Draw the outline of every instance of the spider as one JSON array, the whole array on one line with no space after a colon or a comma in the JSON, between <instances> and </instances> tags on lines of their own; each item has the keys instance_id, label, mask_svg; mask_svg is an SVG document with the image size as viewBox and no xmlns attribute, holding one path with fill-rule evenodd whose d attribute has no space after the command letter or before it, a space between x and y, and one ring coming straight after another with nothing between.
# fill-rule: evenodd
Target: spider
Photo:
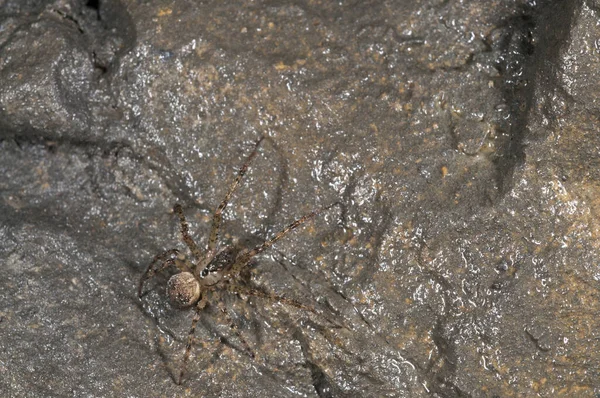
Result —
<instances>
[{"instance_id":1,"label":"spider","mask_svg":"<svg viewBox=\"0 0 600 398\"><path fill-rule=\"evenodd\" d=\"M192 254L193 261L182 258L178 249L170 249L156 255L139 281L138 290L138 298L142 297L144 283L158 273L175 266L178 272L171 276L167 283L166 291L172 305L184 309L193 309L195 313L187 338L187 342L176 383L181 384L194 339L195 330L203 310L211 303L215 303L227 319L231 328L250 356L256 357L234 324L220 296L223 292L253 296L277 302L321 315L312 307L279 295L266 293L243 284L241 273L247 269L253 257L270 247L290 232L333 205L328 206L312 212L296 220L268 240L250 250L230 246L219 249L218 241L223 212L227 206L230 199L258 152L259 146L265 137L261 137L256 143L253 150L239 170L235 179L213 215L211 229L206 250L203 253L189 233L189 228L181 204L175 204L173 210L179 219L182 239Z\"/></svg>"}]
</instances>

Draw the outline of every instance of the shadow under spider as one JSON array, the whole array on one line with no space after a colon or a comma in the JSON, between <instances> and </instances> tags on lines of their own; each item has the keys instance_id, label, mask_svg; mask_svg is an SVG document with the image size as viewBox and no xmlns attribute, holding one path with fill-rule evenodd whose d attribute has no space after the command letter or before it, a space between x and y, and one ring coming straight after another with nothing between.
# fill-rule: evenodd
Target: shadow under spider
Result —
<instances>
[{"instance_id":1,"label":"shadow under spider","mask_svg":"<svg viewBox=\"0 0 600 398\"><path fill-rule=\"evenodd\" d=\"M293 299L272 293L268 293L249 286L245 283L248 267L254 257L270 247L287 234L322 212L329 209L338 203L333 204L307 214L290 224L271 238L251 249L242 249L230 245L219 250L218 244L222 215L230 199L258 152L259 147L264 137L257 141L252 152L239 170L235 179L213 215L212 226L206 250L201 250L189 233L189 228L181 205L176 204L173 209L180 222L182 238L192 254L192 261L180 255L179 249L170 249L156 255L141 278L138 287L138 297L142 297L144 283L157 274L170 268L175 268L178 272L171 276L167 283L167 294L172 304L180 308L193 309L195 312L187 339L185 351L176 382L181 384L194 339L195 330L204 309L210 304L217 308L224 316L232 331L241 343L245 351L251 358L256 358L254 353L238 329L225 305L223 294L230 294L252 296L304 310L320 316L336 327L341 327L327 319L323 314L311 306L305 305Z\"/></svg>"}]
</instances>

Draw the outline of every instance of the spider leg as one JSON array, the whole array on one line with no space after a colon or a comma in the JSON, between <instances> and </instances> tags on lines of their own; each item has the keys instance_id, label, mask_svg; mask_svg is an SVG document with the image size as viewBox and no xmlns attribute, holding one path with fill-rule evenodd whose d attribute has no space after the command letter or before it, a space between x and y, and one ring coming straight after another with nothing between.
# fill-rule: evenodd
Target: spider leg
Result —
<instances>
[{"instance_id":1,"label":"spider leg","mask_svg":"<svg viewBox=\"0 0 600 398\"><path fill-rule=\"evenodd\" d=\"M245 339L241 334L236 324L235 324L222 300L218 300L218 306L221 311L225 316L228 323L231 329L238 338L244 347L249 356L254 359L255 358L255 354Z\"/></svg>"},{"instance_id":2,"label":"spider leg","mask_svg":"<svg viewBox=\"0 0 600 398\"><path fill-rule=\"evenodd\" d=\"M194 257L199 265L203 257L200 250L193 239L189 233L189 227L184 214L182 208L180 204L175 204L173 210L177 215L180 221L182 238L192 253Z\"/></svg>"},{"instance_id":3,"label":"spider leg","mask_svg":"<svg viewBox=\"0 0 600 398\"><path fill-rule=\"evenodd\" d=\"M229 275L238 275L242 270L250 261L254 256L264 251L286 235L288 233L304 223L314 217L322 211L327 209L331 206L312 212L298 219L286 227L278 233L271 239L266 241L260 245L249 251L243 252L239 254L231 268Z\"/></svg>"},{"instance_id":4,"label":"spider leg","mask_svg":"<svg viewBox=\"0 0 600 398\"><path fill-rule=\"evenodd\" d=\"M180 385L182 380L189 357L194 339L195 330L198 322L201 316L201 312L206 306L208 302L208 294L204 293L195 308L196 312L192 320L192 324L188 335L185 353L182 362L179 375L178 377L177 384Z\"/></svg>"},{"instance_id":5,"label":"spider leg","mask_svg":"<svg viewBox=\"0 0 600 398\"><path fill-rule=\"evenodd\" d=\"M229 188L227 194L217 208L213 216L212 226L208 244L207 255L206 259L212 259L212 258L216 252L216 248L218 240L219 232L222 219L222 214L228 203L232 195L239 185L240 182L247 171L251 162L256 156L258 152L258 148L265 137L261 137L257 142L253 150L239 170L236 178Z\"/></svg>"},{"instance_id":6,"label":"spider leg","mask_svg":"<svg viewBox=\"0 0 600 398\"><path fill-rule=\"evenodd\" d=\"M139 282L138 289L138 297L142 298L142 291L144 282L149 279L153 277L156 273L160 272L166 268L171 265L176 265L176 260L171 257L179 253L178 249L171 249L164 252L157 254L149 265L146 271L142 276ZM156 270L154 267L155 264L160 261L161 265Z\"/></svg>"},{"instance_id":7,"label":"spider leg","mask_svg":"<svg viewBox=\"0 0 600 398\"><path fill-rule=\"evenodd\" d=\"M310 312L316 315L323 317L323 314L317 311L314 307L303 304L293 299L287 298L283 296L277 295L273 293L266 293L259 290L236 284L228 283L222 285L225 289L233 293L237 294L241 294L258 297L280 303Z\"/></svg>"}]
</instances>

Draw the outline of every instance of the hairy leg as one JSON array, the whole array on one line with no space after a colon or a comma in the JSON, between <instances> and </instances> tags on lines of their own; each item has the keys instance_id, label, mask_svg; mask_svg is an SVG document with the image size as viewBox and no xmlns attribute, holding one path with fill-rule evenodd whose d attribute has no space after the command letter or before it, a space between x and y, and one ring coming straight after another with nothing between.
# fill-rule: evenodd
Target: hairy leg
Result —
<instances>
[{"instance_id":1,"label":"hairy leg","mask_svg":"<svg viewBox=\"0 0 600 398\"><path fill-rule=\"evenodd\" d=\"M252 250L240 253L232 266L228 275L233 276L238 275L248 264L254 256L262 252L270 247L290 232L322 212L331 209L333 206L340 205L339 201L312 212L296 220L278 233L272 238L259 245Z\"/></svg>"},{"instance_id":2,"label":"hairy leg","mask_svg":"<svg viewBox=\"0 0 600 398\"><path fill-rule=\"evenodd\" d=\"M324 317L324 315L316 310L314 307L303 304L293 299L288 298L272 293L266 293L259 290L229 282L220 286L233 293L240 294L262 298L273 302L277 302L313 313L319 316Z\"/></svg>"},{"instance_id":3,"label":"hairy leg","mask_svg":"<svg viewBox=\"0 0 600 398\"><path fill-rule=\"evenodd\" d=\"M146 271L142 276L139 282L138 289L138 297L142 297L142 293L143 285L145 281L152 278L156 273L160 272L169 266L176 266L176 259L172 257L180 252L176 249L170 249L155 256L151 263L149 265ZM154 265L160 262L161 265L155 269Z\"/></svg>"},{"instance_id":4,"label":"hairy leg","mask_svg":"<svg viewBox=\"0 0 600 398\"><path fill-rule=\"evenodd\" d=\"M247 171L251 162L256 156L258 152L258 148L265 137L261 137L257 142L253 150L239 170L236 178L229 188L227 194L217 208L213 216L212 227L208 243L207 256L207 261L210 261L216 252L216 248L218 240L219 232L222 219L222 214L228 203L232 195L239 185L243 177Z\"/></svg>"},{"instance_id":5,"label":"hairy leg","mask_svg":"<svg viewBox=\"0 0 600 398\"><path fill-rule=\"evenodd\" d=\"M180 221L182 238L192 253L196 261L196 264L200 264L202 260L202 253L189 233L189 227L182 209L181 205L175 204L173 209Z\"/></svg>"},{"instance_id":6,"label":"hairy leg","mask_svg":"<svg viewBox=\"0 0 600 398\"><path fill-rule=\"evenodd\" d=\"M223 301L218 298L217 303L219 308L224 315L232 331L238 338L242 344L244 348L250 357L254 359L255 358L255 354L245 339L241 334L237 326L234 322L229 313Z\"/></svg>"},{"instance_id":7,"label":"hairy leg","mask_svg":"<svg viewBox=\"0 0 600 398\"><path fill-rule=\"evenodd\" d=\"M180 372L178 377L177 384L180 385L182 380L189 357L194 339L195 330L198 322L200 319L202 310L205 308L208 302L208 296L207 292L204 292L198 303L195 308L196 313L195 313L190 330L188 334L186 348L180 369Z\"/></svg>"},{"instance_id":8,"label":"hairy leg","mask_svg":"<svg viewBox=\"0 0 600 398\"><path fill-rule=\"evenodd\" d=\"M239 254L231 268L229 275L235 276L239 274L248 264L254 256L269 248L288 233L306 222L320 213L322 210L312 212L293 222L278 233L271 239L266 241L260 245L249 251L243 252Z\"/></svg>"}]
</instances>

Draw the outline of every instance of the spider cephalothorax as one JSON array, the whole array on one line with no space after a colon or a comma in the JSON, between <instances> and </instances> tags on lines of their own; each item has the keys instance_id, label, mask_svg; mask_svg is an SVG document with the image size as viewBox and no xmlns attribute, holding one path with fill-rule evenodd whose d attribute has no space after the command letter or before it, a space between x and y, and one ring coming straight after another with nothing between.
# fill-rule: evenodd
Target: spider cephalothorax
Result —
<instances>
[{"instance_id":1,"label":"spider cephalothorax","mask_svg":"<svg viewBox=\"0 0 600 398\"><path fill-rule=\"evenodd\" d=\"M227 318L232 329L244 346L250 356L255 357L252 351L233 323L219 294L225 292L254 296L278 302L315 313L317 313L314 308L289 298L273 294L268 294L252 288L245 284L241 275L248 267L253 257L271 246L288 233L330 206L310 213L293 222L270 239L249 250L241 250L231 245L219 250L218 245L219 230L224 209L248 168L251 161L257 154L258 148L263 139L262 137L256 144L253 151L238 172L237 176L213 216L211 231L205 251L200 250L189 233L189 228L182 207L177 203L173 210L180 220L182 238L192 254L192 261L180 257L178 249L171 249L157 255L150 264L140 280L138 288L138 296L142 297L144 282L158 273L170 267L175 267L179 272L170 277L167 283L167 294L173 305L182 308L194 308L195 312L177 382L181 382L190 353L196 326L200 318L201 311L210 303L217 306Z\"/></svg>"}]
</instances>

